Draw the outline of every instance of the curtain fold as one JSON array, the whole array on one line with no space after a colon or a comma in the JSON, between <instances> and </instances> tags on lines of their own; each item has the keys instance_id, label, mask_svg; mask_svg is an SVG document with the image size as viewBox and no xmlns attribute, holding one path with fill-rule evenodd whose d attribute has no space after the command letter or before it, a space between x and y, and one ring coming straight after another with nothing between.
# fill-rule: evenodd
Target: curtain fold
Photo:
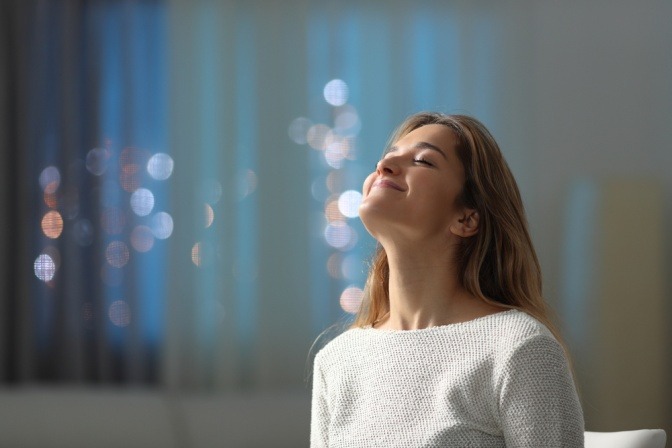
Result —
<instances>
[{"instance_id":1,"label":"curtain fold","mask_svg":"<svg viewBox=\"0 0 672 448\"><path fill-rule=\"evenodd\" d=\"M21 263L20 239L22 230L18 214L12 211L18 210L24 194L18 171L21 166L17 151L13 150L19 143L19 114L20 110L19 91L21 84L18 72L21 54L20 49L22 22L24 18L20 2L1 2L0 7L0 61L4 61L0 66L0 171L2 178L0 193L0 211L3 223L0 240L0 282L3 286L3 292L0 296L0 313L4 316L16 316L19 303L14 298L20 295L20 281L16 276L20 270L15 266ZM9 367L17 364L18 355L17 350L19 322L15 319L4 318L0 338L0 379L4 382L11 383L16 381L18 374L17 369Z\"/></svg>"}]
</instances>

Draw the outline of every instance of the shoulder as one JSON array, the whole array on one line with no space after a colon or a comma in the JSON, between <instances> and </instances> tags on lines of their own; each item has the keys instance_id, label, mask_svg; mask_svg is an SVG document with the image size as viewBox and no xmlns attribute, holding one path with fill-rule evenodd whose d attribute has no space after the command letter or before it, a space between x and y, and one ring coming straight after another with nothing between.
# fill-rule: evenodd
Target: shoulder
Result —
<instances>
[{"instance_id":1,"label":"shoulder","mask_svg":"<svg viewBox=\"0 0 672 448\"><path fill-rule=\"evenodd\" d=\"M546 326L533 317L522 311L513 309L493 314L465 323L460 332L463 338L479 341L483 345L483 349L495 352L497 354L504 354L510 352L512 348L516 347L528 341L536 339L547 339L554 341L554 336Z\"/></svg>"},{"instance_id":2,"label":"shoulder","mask_svg":"<svg viewBox=\"0 0 672 448\"><path fill-rule=\"evenodd\" d=\"M344 357L350 356L357 351L360 345L361 333L366 330L355 328L345 331L328 342L323 348L319 350L315 357L315 365L327 368L331 365L341 363Z\"/></svg>"},{"instance_id":3,"label":"shoulder","mask_svg":"<svg viewBox=\"0 0 672 448\"><path fill-rule=\"evenodd\" d=\"M560 373L567 374L569 370L564 348L547 327L537 320L523 312L513 311L500 323L495 352L495 377L500 379L500 381L512 376L523 377L527 374L534 376L546 374L553 375Z\"/></svg>"},{"instance_id":4,"label":"shoulder","mask_svg":"<svg viewBox=\"0 0 672 448\"><path fill-rule=\"evenodd\" d=\"M533 340L544 340L555 341L555 338L549 329L542 323L525 312L514 309L494 314L482 320L482 324L475 327L476 331L480 333L494 344L498 352L503 353L508 352L512 349Z\"/></svg>"},{"instance_id":5,"label":"shoulder","mask_svg":"<svg viewBox=\"0 0 672 448\"><path fill-rule=\"evenodd\" d=\"M564 348L545 325L533 317L522 311L516 310L510 310L505 312L498 313L482 320L481 324L473 328L475 338L481 340L485 350L489 352L493 362L494 374L497 377L516 366L553 364L554 365L566 363Z\"/></svg>"}]
</instances>

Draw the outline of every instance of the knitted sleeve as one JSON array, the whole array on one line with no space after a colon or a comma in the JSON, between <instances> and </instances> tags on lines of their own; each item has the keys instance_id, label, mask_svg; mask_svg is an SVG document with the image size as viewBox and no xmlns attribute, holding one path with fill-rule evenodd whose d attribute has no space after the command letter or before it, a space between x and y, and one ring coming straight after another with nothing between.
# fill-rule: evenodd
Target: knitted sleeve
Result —
<instances>
[{"instance_id":1,"label":"knitted sleeve","mask_svg":"<svg viewBox=\"0 0 672 448\"><path fill-rule=\"evenodd\" d=\"M328 436L329 414L326 397L326 386L322 370L319 363L319 356L315 358L313 373L311 416L310 445L311 448L324 448L328 447Z\"/></svg>"},{"instance_id":2,"label":"knitted sleeve","mask_svg":"<svg viewBox=\"0 0 672 448\"><path fill-rule=\"evenodd\" d=\"M513 448L572 448L584 446L584 423L582 411L572 376L563 349L555 339L548 335L538 335L524 341L512 349L508 358L502 367L498 386L499 394L499 412L506 446Z\"/></svg>"}]
</instances>

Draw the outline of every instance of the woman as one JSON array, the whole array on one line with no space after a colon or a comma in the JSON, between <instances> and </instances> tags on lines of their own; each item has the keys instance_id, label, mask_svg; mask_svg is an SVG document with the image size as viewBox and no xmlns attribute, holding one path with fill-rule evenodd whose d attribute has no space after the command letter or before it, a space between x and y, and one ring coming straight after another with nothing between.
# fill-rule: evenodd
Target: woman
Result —
<instances>
[{"instance_id":1,"label":"woman","mask_svg":"<svg viewBox=\"0 0 672 448\"><path fill-rule=\"evenodd\" d=\"M546 447L583 447L583 415L564 350L550 322L542 295L540 268L531 242L518 187L493 137L480 122L468 116L422 113L409 117L391 137L391 145L364 184L360 216L366 228L380 244L367 281L364 300L352 328L330 342L315 357L313 385L311 447Z\"/></svg>"}]
</instances>

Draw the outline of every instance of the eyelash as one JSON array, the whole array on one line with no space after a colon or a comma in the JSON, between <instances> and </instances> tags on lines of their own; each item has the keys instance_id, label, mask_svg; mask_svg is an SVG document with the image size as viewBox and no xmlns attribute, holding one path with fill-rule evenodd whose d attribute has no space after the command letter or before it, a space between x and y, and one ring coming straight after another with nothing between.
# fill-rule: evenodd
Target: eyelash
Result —
<instances>
[{"instance_id":1,"label":"eyelash","mask_svg":"<svg viewBox=\"0 0 672 448\"><path fill-rule=\"evenodd\" d=\"M427 160L420 158L412 160L416 163L419 163L424 164L428 166L434 166L432 163Z\"/></svg>"},{"instance_id":2,"label":"eyelash","mask_svg":"<svg viewBox=\"0 0 672 448\"><path fill-rule=\"evenodd\" d=\"M425 159L421 158L418 158L413 160L414 163L418 163L433 167L434 167L434 164ZM374 167L374 171L376 171L378 169L380 161L376 163Z\"/></svg>"}]
</instances>

